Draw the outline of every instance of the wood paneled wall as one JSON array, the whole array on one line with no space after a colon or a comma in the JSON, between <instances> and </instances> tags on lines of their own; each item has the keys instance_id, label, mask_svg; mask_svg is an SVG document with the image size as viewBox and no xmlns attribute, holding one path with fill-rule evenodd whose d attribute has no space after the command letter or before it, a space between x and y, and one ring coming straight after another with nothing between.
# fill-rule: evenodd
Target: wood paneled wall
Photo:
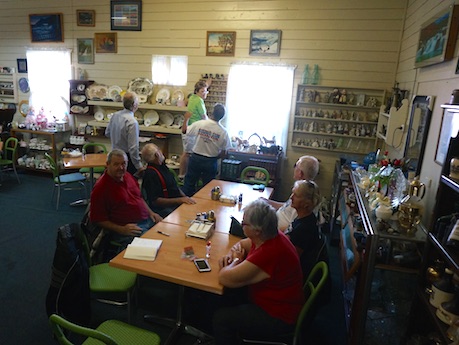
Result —
<instances>
[{"instance_id":1,"label":"wood paneled wall","mask_svg":"<svg viewBox=\"0 0 459 345\"><path fill-rule=\"evenodd\" d=\"M354 87L385 89L389 90L393 85L397 69L400 49L400 40L404 31L405 12L408 0L356 0L352 1L332 0L317 1L309 0L262 0L258 1L230 0L193 1L189 0L143 0L143 12L142 31L118 31L118 54L95 54L95 64L78 66L76 62L76 38L92 38L95 32L110 32L110 1L106 0L0 0L0 64L7 66L16 66L16 59L25 57L26 47L44 45L31 43L28 14L60 12L64 14L64 43L52 43L44 46L56 47L65 46L74 49L75 67L86 69L87 77L103 84L127 86L128 81L136 77L151 77L150 64L152 54L185 54L189 56L189 70L187 91L191 91L196 80L204 73L220 73L227 74L231 63L237 61L254 61L297 65L293 95L296 95L296 84L300 82L304 66L318 64L320 69L320 85L343 88ZM304 154L313 154L322 160L321 172L318 181L324 195L329 196L334 163L340 154L324 154L320 151L288 148L284 148L287 156L284 166L284 183L279 195L284 199L288 196L292 183L292 166L298 157ZM279 57L267 58L249 56L249 39L251 29L271 29L282 30L281 53ZM237 31L235 57L206 57L206 31ZM96 10L96 27L76 26L76 9ZM410 75L409 69L403 71L399 66L399 73ZM412 22L418 19L407 17L408 25ZM246 88L250 93L250 79ZM414 78L406 77L408 82ZM266 102L271 98L267 95Z\"/></svg>"}]
</instances>

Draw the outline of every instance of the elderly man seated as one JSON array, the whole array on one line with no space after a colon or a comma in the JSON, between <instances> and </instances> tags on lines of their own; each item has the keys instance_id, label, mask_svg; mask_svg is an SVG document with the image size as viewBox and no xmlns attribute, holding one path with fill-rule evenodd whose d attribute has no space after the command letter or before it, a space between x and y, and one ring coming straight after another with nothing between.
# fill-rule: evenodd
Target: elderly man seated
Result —
<instances>
[{"instance_id":1,"label":"elderly man seated","mask_svg":"<svg viewBox=\"0 0 459 345\"><path fill-rule=\"evenodd\" d=\"M142 180L142 194L147 203L152 210L165 217L181 204L196 204L193 199L185 195L178 185L173 174L165 164L165 157L159 148L154 144L148 144L143 147L141 153L142 159L149 164L145 171Z\"/></svg>"}]
</instances>

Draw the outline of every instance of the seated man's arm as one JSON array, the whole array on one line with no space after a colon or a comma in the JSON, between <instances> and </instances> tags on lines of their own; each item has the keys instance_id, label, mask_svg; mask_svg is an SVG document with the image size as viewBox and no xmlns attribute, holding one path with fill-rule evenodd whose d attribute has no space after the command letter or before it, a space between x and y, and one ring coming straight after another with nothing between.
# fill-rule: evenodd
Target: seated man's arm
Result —
<instances>
[{"instance_id":1,"label":"seated man's arm","mask_svg":"<svg viewBox=\"0 0 459 345\"><path fill-rule=\"evenodd\" d=\"M191 198L185 195L182 196L173 198L167 198L159 197L155 200L152 202L155 206L162 207L167 207L180 205L184 203L189 204L195 204L196 202Z\"/></svg>"},{"instance_id":2,"label":"seated man's arm","mask_svg":"<svg viewBox=\"0 0 459 345\"><path fill-rule=\"evenodd\" d=\"M143 201L149 213L150 218L156 223L160 222L163 218L158 214L152 211L148 204L144 199Z\"/></svg>"},{"instance_id":3,"label":"seated man's arm","mask_svg":"<svg viewBox=\"0 0 459 345\"><path fill-rule=\"evenodd\" d=\"M141 228L139 227L134 223L129 223L124 225L120 225L108 220L104 221L102 221L97 223L98 225L104 229L108 230L113 231L122 235L129 236L140 236L142 232Z\"/></svg>"},{"instance_id":4,"label":"seated man's arm","mask_svg":"<svg viewBox=\"0 0 459 345\"><path fill-rule=\"evenodd\" d=\"M276 201L269 199L263 198L261 198L265 201L276 209L276 210L280 208L280 207L285 203Z\"/></svg>"}]
</instances>

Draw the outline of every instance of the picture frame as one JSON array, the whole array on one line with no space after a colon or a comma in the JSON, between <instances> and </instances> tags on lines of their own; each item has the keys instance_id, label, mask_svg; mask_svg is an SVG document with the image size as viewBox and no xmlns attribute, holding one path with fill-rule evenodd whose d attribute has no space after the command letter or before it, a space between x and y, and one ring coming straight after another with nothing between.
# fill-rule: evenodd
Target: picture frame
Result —
<instances>
[{"instance_id":1,"label":"picture frame","mask_svg":"<svg viewBox=\"0 0 459 345\"><path fill-rule=\"evenodd\" d=\"M19 73L28 73L27 59L23 58L19 58L21 59L17 59L18 74Z\"/></svg>"},{"instance_id":2,"label":"picture frame","mask_svg":"<svg viewBox=\"0 0 459 345\"><path fill-rule=\"evenodd\" d=\"M95 11L93 10L76 10L77 22L77 26L81 26L94 27L95 25Z\"/></svg>"},{"instance_id":3,"label":"picture frame","mask_svg":"<svg viewBox=\"0 0 459 345\"><path fill-rule=\"evenodd\" d=\"M459 5L452 5L441 11L427 21L422 24L420 30L417 50L415 58L415 68L423 67L443 62L453 58L455 49L455 45L457 38L457 34L459 27Z\"/></svg>"},{"instance_id":4,"label":"picture frame","mask_svg":"<svg viewBox=\"0 0 459 345\"><path fill-rule=\"evenodd\" d=\"M447 108L444 108L439 138L438 139L436 153L435 158L435 162L442 166L445 162L445 160L449 144L450 139L456 136L459 130L459 108L457 109L451 110Z\"/></svg>"},{"instance_id":5,"label":"picture frame","mask_svg":"<svg viewBox=\"0 0 459 345\"><path fill-rule=\"evenodd\" d=\"M251 30L250 35L250 40L249 55L258 56L279 56L280 54L281 40L282 30Z\"/></svg>"},{"instance_id":6,"label":"picture frame","mask_svg":"<svg viewBox=\"0 0 459 345\"><path fill-rule=\"evenodd\" d=\"M236 31L207 31L206 56L235 56Z\"/></svg>"},{"instance_id":7,"label":"picture frame","mask_svg":"<svg viewBox=\"0 0 459 345\"><path fill-rule=\"evenodd\" d=\"M117 53L117 33L111 32L107 33L95 33L94 40L95 52L98 53Z\"/></svg>"},{"instance_id":8,"label":"picture frame","mask_svg":"<svg viewBox=\"0 0 459 345\"><path fill-rule=\"evenodd\" d=\"M40 42L64 42L63 25L63 13L50 13L48 14L29 14L30 31L31 37L31 41L35 43Z\"/></svg>"},{"instance_id":9,"label":"picture frame","mask_svg":"<svg viewBox=\"0 0 459 345\"><path fill-rule=\"evenodd\" d=\"M94 39L90 38L77 38L77 51L78 63L81 64L94 64Z\"/></svg>"},{"instance_id":10,"label":"picture frame","mask_svg":"<svg viewBox=\"0 0 459 345\"><path fill-rule=\"evenodd\" d=\"M111 30L126 31L141 31L142 27L142 0L111 0L110 3L111 27Z\"/></svg>"}]
</instances>

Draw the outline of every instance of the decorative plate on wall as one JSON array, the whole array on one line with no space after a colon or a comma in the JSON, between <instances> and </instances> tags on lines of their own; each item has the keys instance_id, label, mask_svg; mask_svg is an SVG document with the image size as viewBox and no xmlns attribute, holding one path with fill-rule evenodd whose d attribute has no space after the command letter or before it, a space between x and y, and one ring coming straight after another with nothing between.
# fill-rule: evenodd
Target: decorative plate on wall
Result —
<instances>
[{"instance_id":1,"label":"decorative plate on wall","mask_svg":"<svg viewBox=\"0 0 459 345\"><path fill-rule=\"evenodd\" d=\"M24 78L20 78L18 82L19 83L19 87L22 93L28 93L30 91L28 79L23 77Z\"/></svg>"},{"instance_id":2,"label":"decorative plate on wall","mask_svg":"<svg viewBox=\"0 0 459 345\"><path fill-rule=\"evenodd\" d=\"M148 98L152 93L153 91L153 83L151 80L144 78L136 78L132 80L131 80L128 85L128 91L133 92L135 92L139 97L139 102L142 103L146 103Z\"/></svg>"}]
</instances>

